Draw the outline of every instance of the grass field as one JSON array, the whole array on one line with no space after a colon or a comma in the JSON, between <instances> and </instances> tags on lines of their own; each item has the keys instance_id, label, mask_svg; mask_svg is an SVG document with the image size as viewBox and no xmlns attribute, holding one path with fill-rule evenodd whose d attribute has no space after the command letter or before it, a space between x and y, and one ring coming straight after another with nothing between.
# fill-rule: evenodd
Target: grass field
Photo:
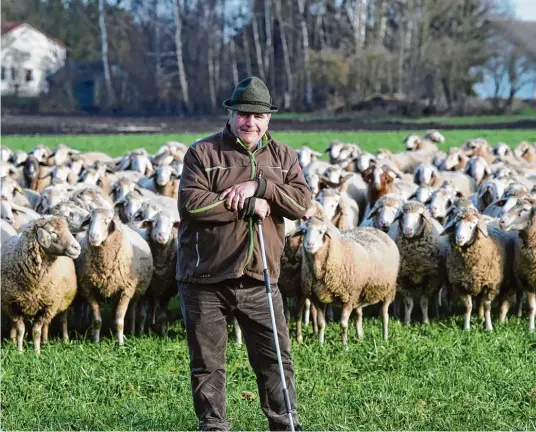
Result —
<instances>
[{"instance_id":1,"label":"grass field","mask_svg":"<svg viewBox=\"0 0 536 432\"><path fill-rule=\"evenodd\" d=\"M476 318L471 332L461 331L462 317L432 323L429 327L416 324L408 328L392 319L389 343L381 340L381 324L377 318L365 318L365 340L358 343L355 332L351 332L348 352L341 349L338 324L329 323L325 347L320 347L308 328L304 345L292 344L300 415L306 430L536 430L536 335L528 334L528 318L511 318L506 325L496 324L494 333L486 333ZM188 367L188 352L181 324L174 324L171 336L165 339L152 336L127 339L126 347L119 349L109 334L98 347L79 337L66 346L55 339L36 358L31 343L21 355L8 341L1 344L1 429L7 430L194 430L197 425L192 406ZM248 364L246 350L231 343L228 348L228 413L233 422L232 430L262 430L268 427L258 405L255 378ZM201 135L38 136L3 136L3 144L15 149L29 150L38 142L54 145L63 142L83 151L103 151L116 156L130 149L144 146L150 153L167 140L178 140L189 144ZM402 140L408 132L368 133L279 133L274 136L296 147L306 144L322 151L333 138L358 143L365 149L372 151L379 147L402 150ZM460 145L471 137L484 136L493 144L504 141L514 145L523 140L536 141L536 130L446 131L448 145ZM243 391L251 391L256 395L251 402L241 397Z\"/></svg>"},{"instance_id":2,"label":"grass field","mask_svg":"<svg viewBox=\"0 0 536 432\"><path fill-rule=\"evenodd\" d=\"M418 324L405 328L397 321L391 321L391 340L385 343L381 338L379 319L365 319L365 340L359 343L352 332L348 352L341 349L337 323L329 324L325 347L320 347L310 333L303 345L293 344L300 417L307 430L536 430L536 337L527 333L527 319L512 318L505 326L497 325L494 333L486 334L475 320L472 332L461 331L461 318L432 324L429 328ZM56 340L44 348L40 358L36 358L30 344L22 355L7 341L2 345L2 430L192 430L197 427L191 401L186 343L180 326L175 325L176 336L165 339L154 337L130 338L123 349L118 348L111 338L105 338L98 347L83 340L73 341L69 347ZM231 343L228 348L228 413L234 430L263 430L268 426L258 405L255 378L248 364L246 350ZM252 391L255 396L251 402L241 398L243 391Z\"/></svg>"},{"instance_id":3,"label":"grass field","mask_svg":"<svg viewBox=\"0 0 536 432\"><path fill-rule=\"evenodd\" d=\"M207 131L207 134L175 134L169 135L159 134L113 135L43 136L8 136L2 137L2 144L14 149L30 150L38 143L43 143L53 147L58 143L64 143L82 151L103 151L114 157L134 148L143 147L153 153L160 145L169 140L180 141L187 144L216 131ZM338 139L345 142L358 143L364 150L373 151L379 148L385 148L395 151L404 150L403 139L410 133L424 133L417 128L412 131L386 132L343 132L337 131L315 132L272 132L274 137L296 148L306 145L321 151L326 148L331 140ZM493 145L502 141L514 146L523 140L536 141L536 129L528 130L456 130L443 132L446 139L443 149L453 146L460 146L470 138L479 137L485 138Z\"/></svg>"}]
</instances>

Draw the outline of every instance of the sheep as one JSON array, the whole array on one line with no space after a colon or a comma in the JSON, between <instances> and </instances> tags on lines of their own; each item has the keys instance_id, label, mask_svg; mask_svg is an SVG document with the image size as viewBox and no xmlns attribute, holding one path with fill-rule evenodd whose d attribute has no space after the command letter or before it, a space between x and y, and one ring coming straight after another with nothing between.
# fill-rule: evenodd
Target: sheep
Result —
<instances>
[{"instance_id":1,"label":"sheep","mask_svg":"<svg viewBox=\"0 0 536 432\"><path fill-rule=\"evenodd\" d=\"M28 154L28 155L32 155L37 158L38 161L47 164L50 154L52 153L49 147L43 144L37 144Z\"/></svg>"},{"instance_id":2,"label":"sheep","mask_svg":"<svg viewBox=\"0 0 536 432\"><path fill-rule=\"evenodd\" d=\"M503 195L505 191L506 185L504 181L500 179L490 179L492 180L487 180L480 184L477 197L478 199L478 203L477 207L480 212L484 212L491 204L499 200Z\"/></svg>"},{"instance_id":3,"label":"sheep","mask_svg":"<svg viewBox=\"0 0 536 432\"><path fill-rule=\"evenodd\" d=\"M440 187L432 194L428 203L427 202L427 207L429 211L431 216L441 224L445 221L448 211L457 197L456 193L448 189L449 188Z\"/></svg>"},{"instance_id":4,"label":"sheep","mask_svg":"<svg viewBox=\"0 0 536 432\"><path fill-rule=\"evenodd\" d=\"M57 204L69 198L72 190L67 188L63 184L47 186L42 192L39 200L35 208L36 211L41 214L46 214L53 207Z\"/></svg>"},{"instance_id":5,"label":"sheep","mask_svg":"<svg viewBox=\"0 0 536 432\"><path fill-rule=\"evenodd\" d=\"M298 158L299 163L302 169L309 165L311 162L315 160L322 155L322 153L315 151L310 148L306 146L303 146L297 150Z\"/></svg>"},{"instance_id":6,"label":"sheep","mask_svg":"<svg viewBox=\"0 0 536 432\"><path fill-rule=\"evenodd\" d=\"M414 170L414 182L418 185L426 184L433 186L439 186L446 181L451 182L458 191L464 196L469 196L476 191L476 184L474 180L466 174L458 172L440 172L433 164L421 164Z\"/></svg>"},{"instance_id":7,"label":"sheep","mask_svg":"<svg viewBox=\"0 0 536 432\"><path fill-rule=\"evenodd\" d=\"M24 182L23 185L26 187L36 191L41 192L50 182L47 176L49 170L45 162L40 161L38 158L30 154L26 159L23 164L23 168L22 170Z\"/></svg>"},{"instance_id":8,"label":"sheep","mask_svg":"<svg viewBox=\"0 0 536 432\"><path fill-rule=\"evenodd\" d=\"M26 207L22 207L17 205L12 202L2 198L1 203L1 218L12 225L17 231L21 229L21 227L28 223L32 221L40 218L40 214Z\"/></svg>"},{"instance_id":9,"label":"sheep","mask_svg":"<svg viewBox=\"0 0 536 432\"><path fill-rule=\"evenodd\" d=\"M91 165L95 163L96 162L104 162L106 163L113 162L113 158L106 154L101 152L85 152L79 154L80 159L84 161L86 165Z\"/></svg>"},{"instance_id":10,"label":"sheep","mask_svg":"<svg viewBox=\"0 0 536 432\"><path fill-rule=\"evenodd\" d=\"M396 289L396 281L399 265L399 253L395 243L383 232L374 228L358 228L342 233L329 226L327 222L314 216L296 231L305 231L303 243L302 270L302 287L304 296L311 297L318 311L319 338L320 343L324 342L325 323L323 305L337 301L342 303L342 312L340 321L343 346L347 346L348 321L353 309L357 311L357 333L359 338L363 338L362 319L362 308L382 301L383 338L388 340L388 307L395 297Z\"/></svg>"},{"instance_id":11,"label":"sheep","mask_svg":"<svg viewBox=\"0 0 536 432\"><path fill-rule=\"evenodd\" d=\"M406 150L411 151L437 151L438 148L436 143L426 138L424 139L419 136L414 134L410 134L405 138L404 143L406 146Z\"/></svg>"},{"instance_id":12,"label":"sheep","mask_svg":"<svg viewBox=\"0 0 536 432\"><path fill-rule=\"evenodd\" d=\"M514 150L514 153L518 158L526 161L532 163L536 162L536 146L526 141L523 141L518 144Z\"/></svg>"},{"instance_id":13,"label":"sheep","mask_svg":"<svg viewBox=\"0 0 536 432\"><path fill-rule=\"evenodd\" d=\"M415 193L409 197L409 200L414 200L418 201L422 203L426 203L430 200L433 193L438 189L437 187L424 184L420 184L422 185L419 185Z\"/></svg>"},{"instance_id":14,"label":"sheep","mask_svg":"<svg viewBox=\"0 0 536 432\"><path fill-rule=\"evenodd\" d=\"M365 227L367 226L376 228L388 233L391 226L395 220L406 200L402 196L395 194L387 194L377 200L374 206L362 222L360 226Z\"/></svg>"},{"instance_id":15,"label":"sheep","mask_svg":"<svg viewBox=\"0 0 536 432\"><path fill-rule=\"evenodd\" d=\"M431 141L435 143L441 143L441 144L445 143L445 138L439 131L435 129L430 129L432 130L427 130L425 133L425 139Z\"/></svg>"},{"instance_id":16,"label":"sheep","mask_svg":"<svg viewBox=\"0 0 536 432\"><path fill-rule=\"evenodd\" d=\"M477 185L479 185L485 180L489 179L493 176L493 172L488 162L482 157L476 156L470 158L464 170L464 172L474 179Z\"/></svg>"},{"instance_id":17,"label":"sheep","mask_svg":"<svg viewBox=\"0 0 536 432\"><path fill-rule=\"evenodd\" d=\"M429 324L428 310L429 298L435 299L439 293L443 283L444 266L443 262L442 245L440 235L443 230L441 225L432 218L424 204L416 201L407 201L396 218L398 222L395 241L400 253L400 269L398 275L398 288L404 299L405 309L405 316L404 321L406 325L410 325L414 297L420 297L420 303L424 324Z\"/></svg>"},{"instance_id":18,"label":"sheep","mask_svg":"<svg viewBox=\"0 0 536 432\"><path fill-rule=\"evenodd\" d=\"M387 159L393 161L401 172L412 173L419 164L432 162L434 158L444 158L443 153L435 151L421 150L392 154L388 149L379 149L376 153L376 158L380 164L381 162Z\"/></svg>"},{"instance_id":19,"label":"sheep","mask_svg":"<svg viewBox=\"0 0 536 432\"><path fill-rule=\"evenodd\" d=\"M478 156L483 157L490 165L495 160L495 156L491 147L485 139L481 138L474 138L467 141L461 148L465 153L468 157Z\"/></svg>"},{"instance_id":20,"label":"sheep","mask_svg":"<svg viewBox=\"0 0 536 432\"><path fill-rule=\"evenodd\" d=\"M9 177L3 177L1 180L0 192L0 196L3 198L13 202L18 205L26 207L31 208L33 207L26 195L24 191L16 181Z\"/></svg>"},{"instance_id":21,"label":"sheep","mask_svg":"<svg viewBox=\"0 0 536 432\"><path fill-rule=\"evenodd\" d=\"M72 149L64 144L57 144L53 152L49 156L49 164L59 166L67 165L73 155L79 153L79 151Z\"/></svg>"},{"instance_id":22,"label":"sheep","mask_svg":"<svg viewBox=\"0 0 536 432\"><path fill-rule=\"evenodd\" d=\"M506 213L517 204L518 199L524 198L530 196L529 191L523 184L517 183L513 183L508 186L504 192L501 197L492 203L485 209L484 214L494 217L501 217L505 213Z\"/></svg>"},{"instance_id":23,"label":"sheep","mask_svg":"<svg viewBox=\"0 0 536 432\"><path fill-rule=\"evenodd\" d=\"M446 157L439 163L438 168L441 171L460 171L464 169L468 163L469 159L461 149L457 147L452 147L448 149Z\"/></svg>"},{"instance_id":24,"label":"sheep","mask_svg":"<svg viewBox=\"0 0 536 432\"><path fill-rule=\"evenodd\" d=\"M356 202L352 199L344 192L340 192L336 189L328 188L322 191L318 197L317 200L321 203L324 210L324 216L333 223L335 227L342 231L357 227L359 220L359 208Z\"/></svg>"},{"instance_id":25,"label":"sheep","mask_svg":"<svg viewBox=\"0 0 536 432\"><path fill-rule=\"evenodd\" d=\"M57 314L61 314L64 341L68 341L67 322L67 310L77 294L77 280L73 260L78 258L81 248L68 229L66 221L60 217L50 216L41 218L26 225L19 235L10 238L2 247L1 257L2 295L2 310L11 318L12 324L11 338L15 340L15 331L18 350L22 352L25 327L24 319L33 318L32 332L35 352L40 353L41 335L45 344L48 338L48 325Z\"/></svg>"},{"instance_id":26,"label":"sheep","mask_svg":"<svg viewBox=\"0 0 536 432\"><path fill-rule=\"evenodd\" d=\"M156 326L157 322L160 326L160 332L163 336L167 330L167 314L168 304L170 300L177 292L176 287L175 276L177 256L176 244L177 234L180 222L164 212L160 211L150 219L145 219L140 227L147 230L144 237L150 247L153 258L153 273L151 282L144 296L143 302L152 302L152 324ZM142 307L141 318L141 333L143 331L146 315L145 307ZM158 310L158 320L156 320L156 314Z\"/></svg>"},{"instance_id":27,"label":"sheep","mask_svg":"<svg viewBox=\"0 0 536 432\"><path fill-rule=\"evenodd\" d=\"M111 194L112 188L111 184L111 180L106 173L111 171L105 166L101 164L95 167L87 167L81 175L80 178L80 183L90 185L94 185L102 189L105 194L107 195Z\"/></svg>"},{"instance_id":28,"label":"sheep","mask_svg":"<svg viewBox=\"0 0 536 432\"><path fill-rule=\"evenodd\" d=\"M144 190L136 183L138 180L134 181L125 177L119 177L117 181L113 185L111 189L111 193L113 202L117 202L120 200L125 198L128 193L135 190L141 194L144 194Z\"/></svg>"},{"instance_id":29,"label":"sheep","mask_svg":"<svg viewBox=\"0 0 536 432\"><path fill-rule=\"evenodd\" d=\"M138 185L143 188L150 190L160 195L166 196L178 200L179 175L171 165L162 165L157 167L155 171L151 176L142 178L138 181Z\"/></svg>"},{"instance_id":30,"label":"sheep","mask_svg":"<svg viewBox=\"0 0 536 432\"><path fill-rule=\"evenodd\" d=\"M536 247L535 243L536 235L536 222L535 199L521 199L505 214L501 218L499 224L504 231L514 230L518 232L515 243L514 262L513 266L516 279L520 289L525 291L527 295L529 306L529 332L534 333L536 312ZM519 308L521 302L521 296L518 295Z\"/></svg>"},{"instance_id":31,"label":"sheep","mask_svg":"<svg viewBox=\"0 0 536 432\"><path fill-rule=\"evenodd\" d=\"M89 305L92 311L92 338L95 343L99 343L102 320L100 310L100 302L107 299L113 299L118 301L115 314L115 320L118 345L124 345L124 320L128 306L132 301L132 331L135 326L135 312L138 301L147 290L153 274L153 259L149 245L137 232L122 224L112 210L104 209L94 209L83 225L88 228L86 237L81 241L81 253L76 265L80 294Z\"/></svg>"},{"instance_id":32,"label":"sheep","mask_svg":"<svg viewBox=\"0 0 536 432\"><path fill-rule=\"evenodd\" d=\"M8 162L11 157L13 153L12 150L7 147L3 145L1 146L0 147L0 160L5 163L6 162Z\"/></svg>"},{"instance_id":33,"label":"sheep","mask_svg":"<svg viewBox=\"0 0 536 432\"><path fill-rule=\"evenodd\" d=\"M363 179L368 185L368 204L371 208L380 197L389 193L396 193L402 196L406 199L416 191L418 186L414 184L405 181L399 180L399 174L388 167L384 166L380 167L376 165L371 165L363 174ZM367 210L364 215L368 214Z\"/></svg>"},{"instance_id":34,"label":"sheep","mask_svg":"<svg viewBox=\"0 0 536 432\"><path fill-rule=\"evenodd\" d=\"M500 293L501 301L500 322L504 321L509 305L509 299L512 295L511 286L513 279L510 260L513 255L515 237L492 227L488 227L482 215L474 208L462 208L455 215L450 222L446 224L444 230L441 235L448 235L448 241L446 247L446 264L448 281L453 288L463 299L465 306L465 313L464 330L470 330L470 320L472 308L472 297L478 297L484 309L485 328L488 332L493 330L491 319L491 303Z\"/></svg>"},{"instance_id":35,"label":"sheep","mask_svg":"<svg viewBox=\"0 0 536 432\"><path fill-rule=\"evenodd\" d=\"M331 142L329 147L324 151L329 153L329 159L331 164L336 164L343 163L356 157L359 152L361 151L358 145L354 144L346 144L341 142L337 140Z\"/></svg>"}]
</instances>

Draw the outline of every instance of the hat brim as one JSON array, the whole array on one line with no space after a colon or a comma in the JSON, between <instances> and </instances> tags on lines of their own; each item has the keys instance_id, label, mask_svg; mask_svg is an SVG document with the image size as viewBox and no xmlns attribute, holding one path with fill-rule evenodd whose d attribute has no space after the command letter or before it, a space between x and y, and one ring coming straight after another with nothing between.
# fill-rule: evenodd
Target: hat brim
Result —
<instances>
[{"instance_id":1,"label":"hat brim","mask_svg":"<svg viewBox=\"0 0 536 432\"><path fill-rule=\"evenodd\" d=\"M231 99L223 101L223 106L228 109L235 111L260 114L267 113L274 113L278 111L278 107L273 105L269 107L253 103L232 103Z\"/></svg>"}]
</instances>

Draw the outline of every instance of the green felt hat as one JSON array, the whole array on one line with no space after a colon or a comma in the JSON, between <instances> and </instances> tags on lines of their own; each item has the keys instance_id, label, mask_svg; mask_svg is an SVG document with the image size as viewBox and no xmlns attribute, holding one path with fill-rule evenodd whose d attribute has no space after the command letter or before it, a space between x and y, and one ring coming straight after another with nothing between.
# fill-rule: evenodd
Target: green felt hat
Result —
<instances>
[{"instance_id":1,"label":"green felt hat","mask_svg":"<svg viewBox=\"0 0 536 432\"><path fill-rule=\"evenodd\" d=\"M254 77L249 77L241 81L234 90L231 98L224 101L223 104L224 107L232 110L250 113L273 113L278 111L278 108L272 104L272 99L265 83L261 79Z\"/></svg>"}]
</instances>

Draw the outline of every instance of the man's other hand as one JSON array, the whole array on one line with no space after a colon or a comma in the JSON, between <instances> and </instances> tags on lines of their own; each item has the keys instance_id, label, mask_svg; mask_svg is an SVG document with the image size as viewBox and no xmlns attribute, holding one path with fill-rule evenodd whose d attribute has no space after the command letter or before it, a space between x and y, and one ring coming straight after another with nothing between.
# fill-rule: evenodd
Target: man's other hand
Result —
<instances>
[{"instance_id":1,"label":"man's other hand","mask_svg":"<svg viewBox=\"0 0 536 432\"><path fill-rule=\"evenodd\" d=\"M248 181L230 187L223 191L219 198L221 200L226 199L225 205L227 209L236 212L244 208L244 203L247 198L253 197L257 189L258 185L257 181Z\"/></svg>"},{"instance_id":2,"label":"man's other hand","mask_svg":"<svg viewBox=\"0 0 536 432\"><path fill-rule=\"evenodd\" d=\"M259 216L262 220L263 219L267 217L270 216L270 207L268 203L265 199L257 198L255 200L255 215Z\"/></svg>"}]
</instances>

